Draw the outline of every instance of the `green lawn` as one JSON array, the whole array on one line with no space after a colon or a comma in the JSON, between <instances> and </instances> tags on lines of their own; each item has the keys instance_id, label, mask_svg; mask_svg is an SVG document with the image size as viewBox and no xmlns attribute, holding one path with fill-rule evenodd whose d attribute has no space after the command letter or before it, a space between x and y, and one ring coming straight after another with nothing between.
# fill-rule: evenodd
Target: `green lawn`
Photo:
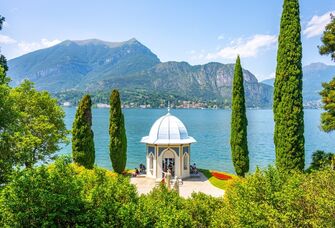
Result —
<instances>
[{"instance_id":1,"label":"green lawn","mask_svg":"<svg viewBox=\"0 0 335 228\"><path fill-rule=\"evenodd\" d=\"M209 180L212 185L221 189L226 190L229 185L235 180L239 178L239 177L233 174L230 174L230 173L213 170L203 169L197 169L206 176ZM219 172L217 173L222 173L226 175L228 175L232 177L232 179L228 180L222 180L218 179L211 174L212 171Z\"/></svg>"}]
</instances>

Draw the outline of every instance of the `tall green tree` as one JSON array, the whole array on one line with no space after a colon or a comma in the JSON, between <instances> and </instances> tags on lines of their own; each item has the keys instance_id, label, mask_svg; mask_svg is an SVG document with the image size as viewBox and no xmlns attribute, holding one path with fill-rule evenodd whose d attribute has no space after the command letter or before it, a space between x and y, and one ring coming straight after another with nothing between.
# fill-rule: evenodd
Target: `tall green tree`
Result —
<instances>
[{"instance_id":1,"label":"tall green tree","mask_svg":"<svg viewBox=\"0 0 335 228\"><path fill-rule=\"evenodd\" d=\"M113 90L110 99L110 125L109 129L110 139L110 157L114 171L118 173L122 173L125 169L127 157L127 141L125 128L124 117L123 112L122 114L120 95L118 90Z\"/></svg>"},{"instance_id":2,"label":"tall green tree","mask_svg":"<svg viewBox=\"0 0 335 228\"><path fill-rule=\"evenodd\" d=\"M16 157L16 151L12 150L11 136L13 135L17 127L17 123L20 121L17 121L18 113L14 110L13 105L14 100L10 95L10 87L5 83L1 83L1 79L5 78L3 67L0 64L0 184L6 182L17 160Z\"/></svg>"},{"instance_id":3,"label":"tall green tree","mask_svg":"<svg viewBox=\"0 0 335 228\"><path fill-rule=\"evenodd\" d=\"M74 162L87 168L92 169L94 165L95 159L94 136L92 129L91 130L92 124L92 115L91 108L92 104L91 99L89 95L85 95L79 103L74 122L72 128L72 154Z\"/></svg>"},{"instance_id":4,"label":"tall green tree","mask_svg":"<svg viewBox=\"0 0 335 228\"><path fill-rule=\"evenodd\" d=\"M2 66L4 70L5 74L8 70L7 61L4 55L0 54L0 66ZM5 17L4 17L0 15L0 31L2 30L3 24L5 21ZM0 78L0 83L2 83L2 80L4 79Z\"/></svg>"},{"instance_id":5,"label":"tall green tree","mask_svg":"<svg viewBox=\"0 0 335 228\"><path fill-rule=\"evenodd\" d=\"M335 76L329 83L322 83L323 89L320 93L321 97L322 95L323 108L325 112L321 114L321 126L322 130L326 132L330 132L335 130ZM319 51L321 55L331 55L331 59L335 62L335 17L331 14L331 22L326 26L325 30L321 39L323 44L322 46L319 46Z\"/></svg>"},{"instance_id":6,"label":"tall green tree","mask_svg":"<svg viewBox=\"0 0 335 228\"><path fill-rule=\"evenodd\" d=\"M12 106L13 110L18 114L15 132L10 135L11 149L13 151L17 154L18 165L24 165L27 167L31 167L36 163L46 161L53 158L53 154L60 149L61 144L67 142L67 132L64 121L65 114L62 108L57 104L57 100L51 97L49 93L45 91L38 91L33 87L33 83L25 80L20 86L10 90L10 96L13 101Z\"/></svg>"},{"instance_id":7,"label":"tall green tree","mask_svg":"<svg viewBox=\"0 0 335 228\"><path fill-rule=\"evenodd\" d=\"M280 171L300 170L304 170L304 115L303 108L302 85L302 65L301 61L302 57L301 30L299 11L299 0L284 0L283 9L281 20L277 57L277 62L276 75L274 87L274 99L273 106L275 126L274 135L274 139L276 155L276 165Z\"/></svg>"},{"instance_id":8,"label":"tall green tree","mask_svg":"<svg viewBox=\"0 0 335 228\"><path fill-rule=\"evenodd\" d=\"M232 106L231 129L231 136L230 141L233 163L235 168L235 172L240 176L244 176L249 170L248 142L247 141L247 126L248 124L246 115L245 98L245 94L243 82L243 74L239 55L236 61L234 73L232 95Z\"/></svg>"}]
</instances>

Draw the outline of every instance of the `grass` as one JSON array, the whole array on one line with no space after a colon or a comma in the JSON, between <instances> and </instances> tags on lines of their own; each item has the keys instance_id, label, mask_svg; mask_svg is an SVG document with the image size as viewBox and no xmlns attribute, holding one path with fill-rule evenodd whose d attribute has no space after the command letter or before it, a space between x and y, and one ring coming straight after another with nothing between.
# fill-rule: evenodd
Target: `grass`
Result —
<instances>
[{"instance_id":1,"label":"grass","mask_svg":"<svg viewBox=\"0 0 335 228\"><path fill-rule=\"evenodd\" d=\"M239 177L233 174L230 174L230 173L213 170L203 169L197 169L206 176L209 180L212 185L218 188L225 190L235 181L239 179ZM215 178L217 177L212 176L212 171L213 171L227 175L231 176L232 178L233 179L226 180L222 180Z\"/></svg>"}]
</instances>

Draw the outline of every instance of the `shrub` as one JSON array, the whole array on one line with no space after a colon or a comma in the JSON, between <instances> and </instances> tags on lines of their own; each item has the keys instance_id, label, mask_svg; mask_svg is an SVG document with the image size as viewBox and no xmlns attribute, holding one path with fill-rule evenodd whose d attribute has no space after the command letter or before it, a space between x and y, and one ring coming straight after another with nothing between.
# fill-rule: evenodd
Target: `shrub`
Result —
<instances>
[{"instance_id":1,"label":"shrub","mask_svg":"<svg viewBox=\"0 0 335 228\"><path fill-rule=\"evenodd\" d=\"M330 170L321 171L310 174L305 174L296 172L289 175L283 173L271 167L263 171L256 171L254 175L247 176L244 181L240 179L233 187L226 191L222 207L214 213L212 224L213 227L290 227L334 227L335 223L334 213L335 215L335 172Z\"/></svg>"},{"instance_id":2,"label":"shrub","mask_svg":"<svg viewBox=\"0 0 335 228\"><path fill-rule=\"evenodd\" d=\"M56 161L54 169L50 169L46 166L35 168L26 169L15 174L12 181L2 190L0 197L0 210L1 214L0 225L4 227L22 227L29 226L33 227L50 226L59 226L63 227L70 226L80 223L81 218L85 213L85 205L83 200L79 194L82 188L83 184L74 174L74 170L68 166L69 160L63 159Z\"/></svg>"},{"instance_id":3,"label":"shrub","mask_svg":"<svg viewBox=\"0 0 335 228\"><path fill-rule=\"evenodd\" d=\"M203 193L193 193L191 197L185 200L185 208L192 218L192 220L194 227L209 227L213 219L214 212L222 207L223 203L223 198L218 198L207 195Z\"/></svg>"},{"instance_id":4,"label":"shrub","mask_svg":"<svg viewBox=\"0 0 335 228\"><path fill-rule=\"evenodd\" d=\"M160 186L155 188L152 192L147 195L143 195L140 197L136 215L136 218L140 227L194 227L193 224L192 218L187 210L185 210L185 199L179 197L175 191L168 191L166 187Z\"/></svg>"},{"instance_id":5,"label":"shrub","mask_svg":"<svg viewBox=\"0 0 335 228\"><path fill-rule=\"evenodd\" d=\"M136 223L130 218L134 218L137 196L135 187L129 183L129 179L119 175L111 176L109 171L103 169L97 168L90 170L71 164L69 158L60 158L53 164L49 166L44 165L36 168L26 169L15 174L11 182L3 188L0 194L0 227L20 227L24 226L37 227L49 226L68 227L80 226L97 227L105 226L122 227L132 227Z\"/></svg>"}]
</instances>

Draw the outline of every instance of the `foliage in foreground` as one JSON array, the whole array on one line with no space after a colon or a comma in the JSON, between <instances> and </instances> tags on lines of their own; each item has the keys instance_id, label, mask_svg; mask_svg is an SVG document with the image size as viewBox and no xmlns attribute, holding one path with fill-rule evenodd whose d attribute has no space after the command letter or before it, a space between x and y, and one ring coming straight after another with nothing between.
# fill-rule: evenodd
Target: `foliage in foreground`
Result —
<instances>
[{"instance_id":1,"label":"foliage in foreground","mask_svg":"<svg viewBox=\"0 0 335 228\"><path fill-rule=\"evenodd\" d=\"M232 100L231 128L231 135L230 142L232 154L232 158L236 174L240 176L244 176L249 170L249 157L247 137L247 126L248 124L246 115L245 98L245 94L243 82L244 82L242 69L240 61L240 57L238 55L235 66L233 83Z\"/></svg>"},{"instance_id":2,"label":"foliage in foreground","mask_svg":"<svg viewBox=\"0 0 335 228\"><path fill-rule=\"evenodd\" d=\"M214 220L212 224L215 227L283 227L334 227L335 223L335 173L330 169L309 174L295 173L287 175L271 167L267 170L263 171L256 170L255 174L246 177L246 179L235 184L235 186L227 191L222 208L214 213Z\"/></svg>"},{"instance_id":3,"label":"foliage in foreground","mask_svg":"<svg viewBox=\"0 0 335 228\"><path fill-rule=\"evenodd\" d=\"M89 227L114 226L118 227L131 225L134 222L128 218L134 217L130 213L134 213L135 204L137 199L135 187L131 185L127 179L121 176L117 177L112 177L104 170L97 168L93 170L79 169L75 166L71 165L69 159L61 159L56 161L54 165L48 167L43 165L37 168L26 169L14 175L13 180L1 191L0 202L0 226L20 227L28 225L32 227L53 226L65 227L77 225L84 225Z\"/></svg>"},{"instance_id":4,"label":"foliage in foreground","mask_svg":"<svg viewBox=\"0 0 335 228\"><path fill-rule=\"evenodd\" d=\"M73 124L72 131L72 154L74 162L84 166L89 169L93 168L95 160L94 138L93 132L91 128L92 124L92 115L91 108L92 104L91 99L89 95L85 95L79 104Z\"/></svg>"},{"instance_id":5,"label":"foliage in foreground","mask_svg":"<svg viewBox=\"0 0 335 228\"><path fill-rule=\"evenodd\" d=\"M281 17L280 32L278 40L277 65L276 70L276 74L274 86L274 99L273 106L275 126L274 136L274 140L276 156L276 164L277 168L284 172L294 170L304 170L304 115L303 108L302 85L302 51L299 0L284 0L282 16Z\"/></svg>"},{"instance_id":6,"label":"foliage in foreground","mask_svg":"<svg viewBox=\"0 0 335 228\"><path fill-rule=\"evenodd\" d=\"M329 169L313 172L309 174L297 173L286 175L271 167L263 171L257 170L254 174L237 180L227 190L224 198L216 198L202 194L194 194L189 199L180 198L177 193L160 186L147 195L138 196L135 186L131 185L128 178L100 168L87 169L70 163L69 159L61 158L52 165L25 169L16 173L10 183L0 189L0 226L16 227L28 225L32 227L50 226L121 227L279 227L283 226L288 227L335 227L335 172Z\"/></svg>"}]
</instances>

